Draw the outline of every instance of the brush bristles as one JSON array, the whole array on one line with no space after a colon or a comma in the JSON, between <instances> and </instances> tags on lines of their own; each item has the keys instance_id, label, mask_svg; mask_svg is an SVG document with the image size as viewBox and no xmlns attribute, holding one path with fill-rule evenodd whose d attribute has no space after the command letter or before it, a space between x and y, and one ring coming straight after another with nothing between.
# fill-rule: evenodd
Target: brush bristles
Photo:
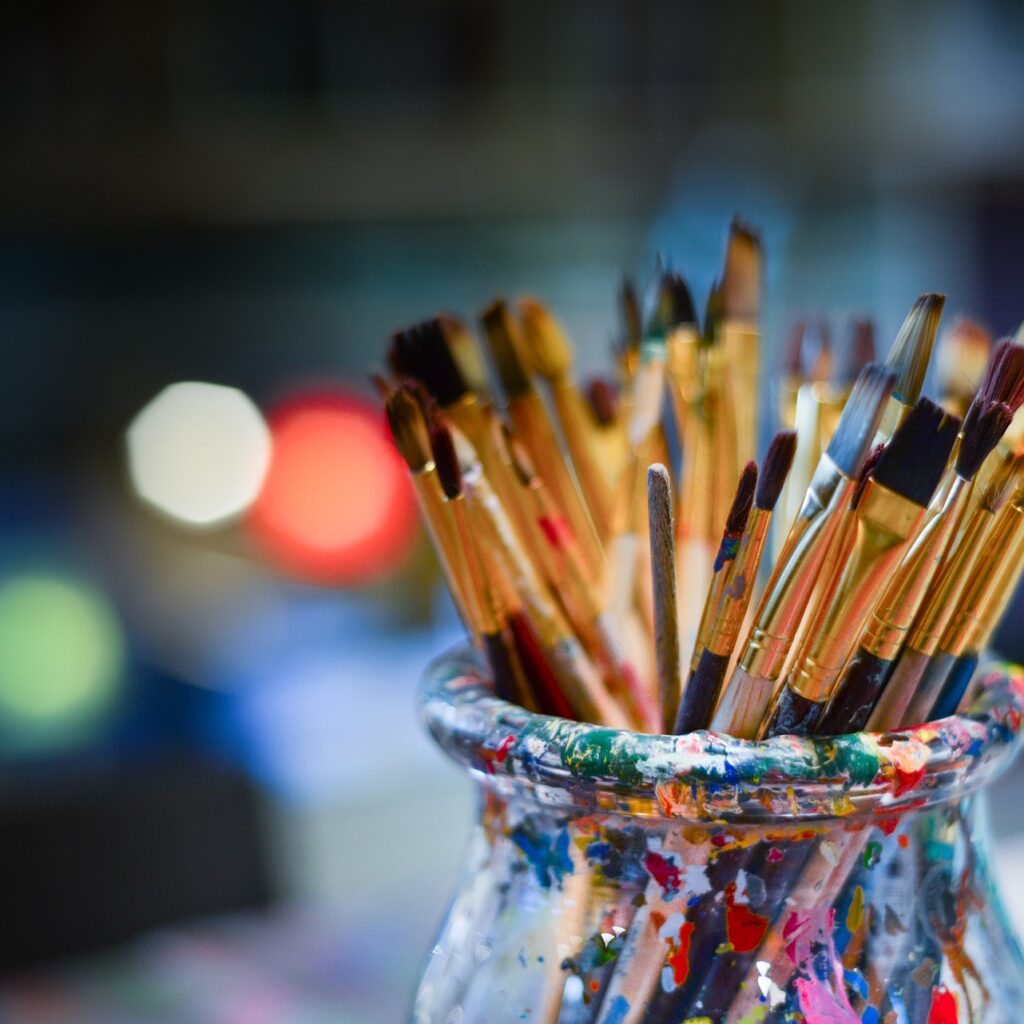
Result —
<instances>
[{"instance_id":1,"label":"brush bristles","mask_svg":"<svg viewBox=\"0 0 1024 1024\"><path fill-rule=\"evenodd\" d=\"M438 418L430 427L430 443L434 461L443 492L448 499L458 497L462 492L462 474L451 430L448 425L442 418Z\"/></svg>"},{"instance_id":2,"label":"brush bristles","mask_svg":"<svg viewBox=\"0 0 1024 1024\"><path fill-rule=\"evenodd\" d=\"M721 327L725 314L724 297L721 282L714 282L709 293L705 309L705 315L702 334L702 341L708 345L717 343L720 335Z\"/></svg>"},{"instance_id":3,"label":"brush bristles","mask_svg":"<svg viewBox=\"0 0 1024 1024\"><path fill-rule=\"evenodd\" d=\"M488 390L487 375L480 350L472 333L461 319L449 313L440 313L437 320L451 356L467 389L479 396L485 396Z\"/></svg>"},{"instance_id":4,"label":"brush bristles","mask_svg":"<svg viewBox=\"0 0 1024 1024\"><path fill-rule=\"evenodd\" d=\"M1003 458L980 496L980 506L990 513L994 514L998 512L1009 496L1018 480L1024 464L1024 456L1009 454Z\"/></svg>"},{"instance_id":5,"label":"brush bristles","mask_svg":"<svg viewBox=\"0 0 1024 1024\"><path fill-rule=\"evenodd\" d=\"M440 405L445 406L453 404L469 391L468 385L449 348L441 322L436 317L394 334L391 362L402 370L403 375L410 376L422 382Z\"/></svg>"},{"instance_id":6,"label":"brush bristles","mask_svg":"<svg viewBox=\"0 0 1024 1024\"><path fill-rule=\"evenodd\" d=\"M961 423L958 417L948 415L941 408L926 398L921 398L894 434L875 468L873 476L877 483L921 506L927 506L944 472Z\"/></svg>"},{"instance_id":7,"label":"brush bristles","mask_svg":"<svg viewBox=\"0 0 1024 1024\"><path fill-rule=\"evenodd\" d=\"M753 229L738 218L734 218L729 231L723 277L723 296L725 316L730 319L748 321L757 319L759 311L761 262L761 245L759 235Z\"/></svg>"},{"instance_id":8,"label":"brush bristles","mask_svg":"<svg viewBox=\"0 0 1024 1024\"><path fill-rule=\"evenodd\" d=\"M782 431L775 436L769 446L758 477L753 506L761 510L772 511L777 502L792 464L796 449L797 437L795 431Z\"/></svg>"},{"instance_id":9,"label":"brush bristles","mask_svg":"<svg viewBox=\"0 0 1024 1024\"><path fill-rule=\"evenodd\" d=\"M614 390L608 382L601 378L594 378L587 385L585 394L597 424L602 427L610 427L615 424L617 417L616 399Z\"/></svg>"},{"instance_id":10,"label":"brush bristles","mask_svg":"<svg viewBox=\"0 0 1024 1024\"><path fill-rule=\"evenodd\" d=\"M975 322L960 318L939 336L935 358L938 388L941 395L956 397L969 401L979 389L990 359L991 341L987 331Z\"/></svg>"},{"instance_id":11,"label":"brush bristles","mask_svg":"<svg viewBox=\"0 0 1024 1024\"><path fill-rule=\"evenodd\" d=\"M855 380L861 370L875 359L875 331L873 322L869 319L863 318L853 318L850 323L849 331L850 337L843 377L847 381Z\"/></svg>"},{"instance_id":12,"label":"brush bristles","mask_svg":"<svg viewBox=\"0 0 1024 1024\"><path fill-rule=\"evenodd\" d=\"M828 456L848 479L853 479L857 476L874 438L886 402L895 384L896 376L892 370L877 364L869 364L860 374L847 401L834 434L827 449Z\"/></svg>"},{"instance_id":13,"label":"brush bristles","mask_svg":"<svg viewBox=\"0 0 1024 1024\"><path fill-rule=\"evenodd\" d=\"M548 310L538 301L525 297L518 302L518 309L523 327L522 335L534 372L549 380L561 377L568 373L572 364L572 350L561 327Z\"/></svg>"},{"instance_id":14,"label":"brush bristles","mask_svg":"<svg viewBox=\"0 0 1024 1024\"><path fill-rule=\"evenodd\" d=\"M876 467L885 449L885 444L878 444L868 454L862 467L850 499L849 507L854 510L858 507L869 480L873 475Z\"/></svg>"},{"instance_id":15,"label":"brush bristles","mask_svg":"<svg viewBox=\"0 0 1024 1024\"><path fill-rule=\"evenodd\" d=\"M787 339L783 363L784 372L791 377L803 377L803 365L802 358L803 342L807 327L806 322L800 318L793 322Z\"/></svg>"},{"instance_id":16,"label":"brush bristles","mask_svg":"<svg viewBox=\"0 0 1024 1024\"><path fill-rule=\"evenodd\" d=\"M741 474L725 526L725 533L729 535L741 535L746 526L754 499L758 478L758 470L755 462L751 461L746 464Z\"/></svg>"},{"instance_id":17,"label":"brush bristles","mask_svg":"<svg viewBox=\"0 0 1024 1024\"><path fill-rule=\"evenodd\" d=\"M420 469L430 461L430 438L423 410L412 387L404 385L390 394L386 402L386 411L389 427L397 448L409 467L414 471Z\"/></svg>"},{"instance_id":18,"label":"brush bristles","mask_svg":"<svg viewBox=\"0 0 1024 1024\"><path fill-rule=\"evenodd\" d=\"M1007 404L1000 403L982 408L976 401L967 412L962 429L962 438L957 458L956 473L967 481L973 479L989 454L993 451L1008 428L1013 418L1013 412Z\"/></svg>"},{"instance_id":19,"label":"brush bristles","mask_svg":"<svg viewBox=\"0 0 1024 1024\"><path fill-rule=\"evenodd\" d=\"M989 363L979 389L979 397L986 403L1000 402L1006 404L1014 413L1024 402L1024 346L1019 345L1010 339L1003 339L993 349Z\"/></svg>"},{"instance_id":20,"label":"brush bristles","mask_svg":"<svg viewBox=\"0 0 1024 1024\"><path fill-rule=\"evenodd\" d=\"M896 372L897 378L892 394L903 404L911 405L916 402L921 392L944 303L946 297L933 293L927 293L919 297L908 314L893 344L887 359L887 365Z\"/></svg>"},{"instance_id":21,"label":"brush bristles","mask_svg":"<svg viewBox=\"0 0 1024 1024\"><path fill-rule=\"evenodd\" d=\"M678 274L667 272L660 277L655 305L648 327L648 334L655 337L662 337L679 325L696 324L697 318L691 295L684 279Z\"/></svg>"},{"instance_id":22,"label":"brush bristles","mask_svg":"<svg viewBox=\"0 0 1024 1024\"><path fill-rule=\"evenodd\" d=\"M532 385L523 362L523 343L518 326L504 300L495 300L480 316L486 333L496 371L507 399L512 400L531 391Z\"/></svg>"}]
</instances>

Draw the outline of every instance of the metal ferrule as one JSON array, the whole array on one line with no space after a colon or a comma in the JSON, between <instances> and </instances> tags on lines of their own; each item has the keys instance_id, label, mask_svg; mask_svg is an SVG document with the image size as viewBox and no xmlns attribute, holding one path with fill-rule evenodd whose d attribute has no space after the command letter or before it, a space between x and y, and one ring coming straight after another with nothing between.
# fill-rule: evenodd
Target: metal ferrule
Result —
<instances>
[{"instance_id":1,"label":"metal ferrule","mask_svg":"<svg viewBox=\"0 0 1024 1024\"><path fill-rule=\"evenodd\" d=\"M805 653L790 679L789 687L804 698L817 702L827 699L857 641L865 620L888 576L910 538L923 520L926 509L873 480L869 480L857 509L857 530L851 553L840 571L836 585L827 589L810 629Z\"/></svg>"},{"instance_id":2,"label":"metal ferrule","mask_svg":"<svg viewBox=\"0 0 1024 1024\"><path fill-rule=\"evenodd\" d=\"M994 598L998 593L1001 580L1000 565L1006 560L1012 562L1020 525L1024 520L1024 507L1009 501L998 514L986 543L986 550L973 569L951 622L940 643L940 649L958 657L968 649L969 637L981 627Z\"/></svg>"},{"instance_id":3,"label":"metal ferrule","mask_svg":"<svg viewBox=\"0 0 1024 1024\"><path fill-rule=\"evenodd\" d=\"M765 591L740 663L748 674L775 680L780 676L817 581L821 566L841 517L839 513L848 503L855 483L843 474L826 453L821 458L810 483L800 510L787 538Z\"/></svg>"},{"instance_id":4,"label":"metal ferrule","mask_svg":"<svg viewBox=\"0 0 1024 1024\"><path fill-rule=\"evenodd\" d=\"M961 523L971 492L971 482L956 475L941 509L923 528L900 563L893 581L886 589L868 620L861 646L870 653L886 661L895 659L917 612Z\"/></svg>"},{"instance_id":5,"label":"metal ferrule","mask_svg":"<svg viewBox=\"0 0 1024 1024\"><path fill-rule=\"evenodd\" d=\"M967 584L969 575L980 554L982 544L997 517L980 505L970 513L965 527L954 549L939 571L937 578L915 620L907 638L906 646L930 657L935 653L956 609L959 598Z\"/></svg>"},{"instance_id":6,"label":"metal ferrule","mask_svg":"<svg viewBox=\"0 0 1024 1024\"><path fill-rule=\"evenodd\" d=\"M706 645L708 650L717 655L730 655L740 631L750 599L768 533L772 515L770 510L755 508L751 511L745 531L725 584L720 613L711 627Z\"/></svg>"}]
</instances>

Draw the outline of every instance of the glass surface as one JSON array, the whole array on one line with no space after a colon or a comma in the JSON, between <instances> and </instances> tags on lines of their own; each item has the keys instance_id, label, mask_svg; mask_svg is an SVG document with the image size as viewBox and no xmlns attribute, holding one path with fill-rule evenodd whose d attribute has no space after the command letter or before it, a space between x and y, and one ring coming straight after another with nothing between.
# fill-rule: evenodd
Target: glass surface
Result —
<instances>
[{"instance_id":1,"label":"glass surface","mask_svg":"<svg viewBox=\"0 0 1024 1024\"><path fill-rule=\"evenodd\" d=\"M702 732L680 737L640 735L534 715L495 699L474 657L456 652L431 666L422 691L423 718L443 749L471 772L480 789L480 816L471 833L461 882L417 993L413 1020L435 1024L514 1021L691 1024L801 1020L843 1024L916 1021L926 1024L1019 1021L1024 999L1024 963L992 880L978 789L1006 767L1017 747L1024 683L1000 670L982 673L970 713L910 730L813 740L783 737L755 744Z\"/></svg>"}]
</instances>

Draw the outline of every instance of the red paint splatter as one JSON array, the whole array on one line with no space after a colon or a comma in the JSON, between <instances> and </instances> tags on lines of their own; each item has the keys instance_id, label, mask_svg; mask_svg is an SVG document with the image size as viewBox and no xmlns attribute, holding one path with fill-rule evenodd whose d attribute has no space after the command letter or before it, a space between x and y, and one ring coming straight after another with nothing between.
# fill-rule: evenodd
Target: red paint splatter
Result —
<instances>
[{"instance_id":1,"label":"red paint splatter","mask_svg":"<svg viewBox=\"0 0 1024 1024\"><path fill-rule=\"evenodd\" d=\"M772 863L776 863L782 860L784 855L781 850L776 847L772 847L767 854L767 860Z\"/></svg>"},{"instance_id":2,"label":"red paint splatter","mask_svg":"<svg viewBox=\"0 0 1024 1024\"><path fill-rule=\"evenodd\" d=\"M600 987L600 982L595 979L590 982L589 987L592 992L597 992Z\"/></svg>"},{"instance_id":3,"label":"red paint splatter","mask_svg":"<svg viewBox=\"0 0 1024 1024\"><path fill-rule=\"evenodd\" d=\"M926 1024L958 1024L957 1005L955 995L940 984L933 989L932 1000Z\"/></svg>"},{"instance_id":4,"label":"red paint splatter","mask_svg":"<svg viewBox=\"0 0 1024 1024\"><path fill-rule=\"evenodd\" d=\"M889 817L880 818L877 823L884 835L889 836L895 831L899 823L899 816L887 816Z\"/></svg>"},{"instance_id":5,"label":"red paint splatter","mask_svg":"<svg viewBox=\"0 0 1024 1024\"><path fill-rule=\"evenodd\" d=\"M711 844L717 847L723 847L728 843L728 839L725 835L719 834L717 835L713 835L710 840Z\"/></svg>"},{"instance_id":6,"label":"red paint splatter","mask_svg":"<svg viewBox=\"0 0 1024 1024\"><path fill-rule=\"evenodd\" d=\"M515 735L509 735L503 740L497 748L495 754L495 760L499 763L503 763L506 759L509 752L515 741Z\"/></svg>"},{"instance_id":7,"label":"red paint splatter","mask_svg":"<svg viewBox=\"0 0 1024 1024\"><path fill-rule=\"evenodd\" d=\"M651 911L650 916L650 920L653 927L656 931L660 931L666 920L665 915L657 911Z\"/></svg>"},{"instance_id":8,"label":"red paint splatter","mask_svg":"<svg viewBox=\"0 0 1024 1024\"><path fill-rule=\"evenodd\" d=\"M909 844L909 837L905 834L901 834L898 838L898 843L901 848L906 849Z\"/></svg>"},{"instance_id":9,"label":"red paint splatter","mask_svg":"<svg viewBox=\"0 0 1024 1024\"><path fill-rule=\"evenodd\" d=\"M648 871L663 889L666 899L673 893L678 892L681 887L681 879L678 866L671 860L651 851L646 854L644 863Z\"/></svg>"},{"instance_id":10,"label":"red paint splatter","mask_svg":"<svg viewBox=\"0 0 1024 1024\"><path fill-rule=\"evenodd\" d=\"M561 548L573 540L574 536L566 521L560 517L540 516L537 521L550 545L556 549Z\"/></svg>"},{"instance_id":11,"label":"red paint splatter","mask_svg":"<svg viewBox=\"0 0 1024 1024\"><path fill-rule=\"evenodd\" d=\"M691 936L695 926L693 922L684 922L679 930L678 943L673 943L669 939L670 953L667 964L672 967L675 986L682 986L686 981L690 970L689 959Z\"/></svg>"},{"instance_id":12,"label":"red paint splatter","mask_svg":"<svg viewBox=\"0 0 1024 1024\"><path fill-rule=\"evenodd\" d=\"M728 941L737 952L749 952L758 948L769 923L767 917L753 913L746 904L735 903L736 883L732 882L725 889L727 905L726 930Z\"/></svg>"},{"instance_id":13,"label":"red paint splatter","mask_svg":"<svg viewBox=\"0 0 1024 1024\"><path fill-rule=\"evenodd\" d=\"M894 796L899 796L913 788L920 782L924 775L925 769L923 765L917 769L908 771L903 769L897 764L895 767Z\"/></svg>"}]
</instances>

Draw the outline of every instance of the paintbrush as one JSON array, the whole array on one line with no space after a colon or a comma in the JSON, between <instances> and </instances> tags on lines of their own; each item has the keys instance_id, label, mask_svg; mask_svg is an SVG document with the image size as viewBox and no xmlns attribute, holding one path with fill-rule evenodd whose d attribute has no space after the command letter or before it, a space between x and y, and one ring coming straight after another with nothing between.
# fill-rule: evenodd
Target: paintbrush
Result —
<instances>
[{"instance_id":1,"label":"paintbrush","mask_svg":"<svg viewBox=\"0 0 1024 1024\"><path fill-rule=\"evenodd\" d=\"M887 443L896 429L914 406L920 396L945 299L944 295L925 293L918 297L904 321L892 345L885 364L896 373L896 380L878 429L875 443Z\"/></svg>"},{"instance_id":2,"label":"paintbrush","mask_svg":"<svg viewBox=\"0 0 1024 1024\"><path fill-rule=\"evenodd\" d=\"M885 720L916 724L925 721L938 691L924 687L922 681L928 666L937 650L1001 507L1009 496L1019 468L1016 457L1005 456L999 470L982 491L978 505L970 510L955 542L939 570L914 620L887 685L868 723L868 729L875 729L876 723ZM926 717L918 717L923 710Z\"/></svg>"},{"instance_id":3,"label":"paintbrush","mask_svg":"<svg viewBox=\"0 0 1024 1024\"><path fill-rule=\"evenodd\" d=\"M757 483L752 510L730 570L721 601L710 625L696 674L709 676L715 681L707 684L708 689L721 689L751 599L774 510L794 456L796 443L795 432L788 431L777 434L768 449ZM750 708L746 700L751 690L730 686L719 702L710 724L710 729L744 739L753 739L760 724L763 707Z\"/></svg>"},{"instance_id":4,"label":"paintbrush","mask_svg":"<svg viewBox=\"0 0 1024 1024\"><path fill-rule=\"evenodd\" d=\"M826 703L856 643L860 631L908 543L923 522L928 505L945 469L960 423L927 399L921 399L894 433L866 484L857 506L857 532L849 557L837 562L811 625L803 652L785 684L762 732L767 736L783 734L808 735L815 730Z\"/></svg>"},{"instance_id":5,"label":"paintbrush","mask_svg":"<svg viewBox=\"0 0 1024 1024\"><path fill-rule=\"evenodd\" d=\"M435 461L443 482L447 474L449 482L445 490L464 495L468 534L493 560L492 564L507 576L523 604L526 618L543 656L533 661L543 661L568 707L552 712L570 718L627 728L630 721L607 691L599 672L572 631L561 611L537 576L533 565L517 542L504 509L471 453L456 453L451 429L441 418L431 425L431 439ZM530 636L522 636L522 624L511 622L518 641L529 644ZM538 692L538 699L552 703L556 695Z\"/></svg>"},{"instance_id":6,"label":"paintbrush","mask_svg":"<svg viewBox=\"0 0 1024 1024\"><path fill-rule=\"evenodd\" d=\"M848 505L857 477L866 456L896 375L873 363L864 369L853 390L836 432L815 471L801 507L779 555L746 640L738 667L727 685L745 691L743 697L729 697L743 702L751 719L764 716L776 682L783 671L844 508Z\"/></svg>"},{"instance_id":7,"label":"paintbrush","mask_svg":"<svg viewBox=\"0 0 1024 1024\"><path fill-rule=\"evenodd\" d=\"M661 729L667 732L675 718L680 696L680 654L678 630L678 616L676 604L675 543L670 477L664 465L656 464L648 469L649 522L655 631L655 648L661 712Z\"/></svg>"},{"instance_id":8,"label":"paintbrush","mask_svg":"<svg viewBox=\"0 0 1024 1024\"><path fill-rule=\"evenodd\" d=\"M749 519L758 477L756 463L749 462L740 477L713 566L713 570L691 659L689 677L683 691L673 729L677 735L708 727L717 703L721 682L714 672L697 673L704 649L719 612L728 577Z\"/></svg>"},{"instance_id":9,"label":"paintbrush","mask_svg":"<svg viewBox=\"0 0 1024 1024\"><path fill-rule=\"evenodd\" d=\"M972 482L981 464L994 447L1010 420L1010 408L1001 404L986 406L981 402L963 424L954 463L954 482L937 514L931 518L915 540L869 619L857 651L848 665L819 725L819 732L825 736L863 729L888 681L908 631L959 529L968 505Z\"/></svg>"},{"instance_id":10,"label":"paintbrush","mask_svg":"<svg viewBox=\"0 0 1024 1024\"><path fill-rule=\"evenodd\" d=\"M964 416L981 384L989 359L991 339L987 331L976 322L963 318L959 318L939 335L935 356L938 393L942 396L941 403L948 411Z\"/></svg>"},{"instance_id":11,"label":"paintbrush","mask_svg":"<svg viewBox=\"0 0 1024 1024\"><path fill-rule=\"evenodd\" d=\"M602 545L590 515L563 457L547 412L531 382L525 366L524 345L518 324L503 301L497 300L485 309L481 316L493 361L504 393L507 414L521 441L529 452L542 478L551 490L571 527L586 557L591 580L599 584L604 575L604 555Z\"/></svg>"},{"instance_id":12,"label":"paintbrush","mask_svg":"<svg viewBox=\"0 0 1024 1024\"><path fill-rule=\"evenodd\" d=\"M543 305L534 299L525 298L518 301L518 310L523 328L522 335L533 370L546 381L554 410L583 496L601 538L607 538L611 530L612 502L611 490L601 473L592 444L591 429L582 398L571 376L572 350L560 325Z\"/></svg>"},{"instance_id":13,"label":"paintbrush","mask_svg":"<svg viewBox=\"0 0 1024 1024\"><path fill-rule=\"evenodd\" d=\"M760 343L759 320L762 267L762 249L759 234L738 218L734 218L730 226L721 286L723 307L720 345L724 362L728 369L732 406L735 417L736 445L734 457L737 464L753 459L757 453L757 441L760 391L759 352Z\"/></svg>"},{"instance_id":14,"label":"paintbrush","mask_svg":"<svg viewBox=\"0 0 1024 1024\"><path fill-rule=\"evenodd\" d=\"M950 672L957 660L964 654L973 631L982 622L987 608L998 594L1000 581L999 566L1005 561L1012 565L1024 518L1024 488L1018 485L1024 473L1024 462L1017 460L1013 483L1014 492L1004 503L998 513L984 544L984 550L979 551L955 610L919 683L917 693L908 710L908 715L922 722L954 712L963 694L960 684L970 681L959 675L952 685L947 685ZM931 696L931 706L926 703Z\"/></svg>"},{"instance_id":15,"label":"paintbrush","mask_svg":"<svg viewBox=\"0 0 1024 1024\"><path fill-rule=\"evenodd\" d=\"M622 383L628 385L636 371L640 360L640 350L643 340L644 327L641 301L633 280L625 275L619 288L617 309L620 321L620 336L617 348L617 359Z\"/></svg>"}]
</instances>

